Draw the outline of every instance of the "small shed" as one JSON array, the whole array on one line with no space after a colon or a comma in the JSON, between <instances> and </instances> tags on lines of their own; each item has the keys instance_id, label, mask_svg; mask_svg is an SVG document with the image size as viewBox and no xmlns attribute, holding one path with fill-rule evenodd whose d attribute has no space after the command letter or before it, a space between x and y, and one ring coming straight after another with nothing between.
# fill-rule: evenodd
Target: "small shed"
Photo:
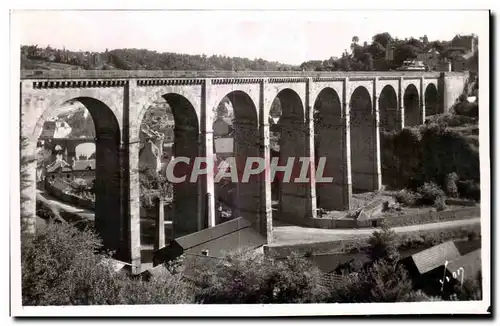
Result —
<instances>
[{"instance_id":1,"label":"small shed","mask_svg":"<svg viewBox=\"0 0 500 326\"><path fill-rule=\"evenodd\" d=\"M257 231L250 221L241 217L219 224L211 228L206 229L184 236L174 239L166 246L154 252L154 264L155 266L164 262L171 261L184 254L188 256L185 258L203 256L217 258L222 258L227 253L231 251L239 251L254 250L263 246L266 242L266 238Z\"/></svg>"}]
</instances>

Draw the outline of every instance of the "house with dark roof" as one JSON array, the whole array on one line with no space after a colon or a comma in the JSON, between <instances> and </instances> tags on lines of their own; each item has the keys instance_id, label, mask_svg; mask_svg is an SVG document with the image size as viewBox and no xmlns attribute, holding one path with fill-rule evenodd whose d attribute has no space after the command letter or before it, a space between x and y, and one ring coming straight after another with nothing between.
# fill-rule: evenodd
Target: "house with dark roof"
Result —
<instances>
[{"instance_id":1,"label":"house with dark roof","mask_svg":"<svg viewBox=\"0 0 500 326\"><path fill-rule=\"evenodd\" d=\"M418 273L422 275L432 271L444 265L446 261L450 261L460 257L460 253L453 241L448 241L419 252L411 256L410 257Z\"/></svg>"},{"instance_id":2,"label":"house with dark roof","mask_svg":"<svg viewBox=\"0 0 500 326\"><path fill-rule=\"evenodd\" d=\"M416 287L421 289L429 295L439 295L441 292L442 282L445 277L452 278L452 274L455 268L458 270L460 266L472 264L477 261L477 255L476 251L480 250L480 240L475 240L471 241L448 241L424 250L403 259L402 262L406 267ZM477 274L473 267L468 266L468 273L473 275ZM479 263L477 265L481 268Z\"/></svg>"},{"instance_id":3,"label":"house with dark roof","mask_svg":"<svg viewBox=\"0 0 500 326\"><path fill-rule=\"evenodd\" d=\"M155 266L162 263L174 260L182 255L184 255L187 262L198 257L207 257L205 259L223 259L229 252L236 251L243 251L260 250L266 242L265 238L253 228L251 222L242 217L240 217L217 225L211 228L205 229L191 234L176 238L166 246L154 252L154 256L153 260Z\"/></svg>"}]
</instances>

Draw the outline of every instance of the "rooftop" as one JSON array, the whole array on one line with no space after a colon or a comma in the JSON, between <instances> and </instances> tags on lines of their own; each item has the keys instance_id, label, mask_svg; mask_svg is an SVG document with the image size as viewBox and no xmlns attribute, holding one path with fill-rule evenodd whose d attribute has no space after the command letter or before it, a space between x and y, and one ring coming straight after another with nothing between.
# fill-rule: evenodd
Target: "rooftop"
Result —
<instances>
[{"instance_id":1,"label":"rooftop","mask_svg":"<svg viewBox=\"0 0 500 326\"><path fill-rule=\"evenodd\" d=\"M459 251L453 241L449 241L444 243L434 246L428 249L424 250L412 255L412 259L420 274L424 274L439 267L444 265L446 261L451 261L461 256Z\"/></svg>"}]
</instances>

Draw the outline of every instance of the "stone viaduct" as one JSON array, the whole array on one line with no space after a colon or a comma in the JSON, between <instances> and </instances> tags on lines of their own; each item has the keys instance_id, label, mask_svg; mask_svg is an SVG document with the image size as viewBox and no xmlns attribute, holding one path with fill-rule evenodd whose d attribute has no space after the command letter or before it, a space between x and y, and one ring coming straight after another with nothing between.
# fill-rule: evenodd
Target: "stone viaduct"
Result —
<instances>
[{"instance_id":1,"label":"stone viaduct","mask_svg":"<svg viewBox=\"0 0 500 326\"><path fill-rule=\"evenodd\" d=\"M349 210L353 190L373 191L381 188L380 129L393 130L423 123L427 115L446 111L461 93L467 78L465 73L441 72L194 72L169 71L21 71L20 90L21 135L28 140L26 147L21 149L21 155L33 156L45 120L57 114L58 108L69 101L80 101L93 116L96 132L96 212L95 224L106 248L116 251L119 259L131 263L133 272L138 273L141 260L139 174L139 127L146 110L157 101L166 101L172 109L175 121L175 156L212 158L214 154L212 125L215 109L224 97L229 98L234 108L235 150L237 158L257 156L270 162L269 139L269 111L275 98L281 102L282 112L281 119L280 160L290 157L310 157L310 171L317 157L326 157L325 174L334 178L332 183L316 185L313 177L307 184L281 184L279 216L296 220L316 216L317 207L339 210ZM195 183L181 183L174 187L174 226L176 236L188 234L215 225L214 200L214 172L210 170ZM253 222L254 228L272 242L271 174L267 171L251 182L238 185L238 212ZM36 168L33 162L25 171L33 183L21 191L27 199L23 204L23 211L34 217L36 209ZM27 219L31 222L24 232L34 233L34 219Z\"/></svg>"}]
</instances>

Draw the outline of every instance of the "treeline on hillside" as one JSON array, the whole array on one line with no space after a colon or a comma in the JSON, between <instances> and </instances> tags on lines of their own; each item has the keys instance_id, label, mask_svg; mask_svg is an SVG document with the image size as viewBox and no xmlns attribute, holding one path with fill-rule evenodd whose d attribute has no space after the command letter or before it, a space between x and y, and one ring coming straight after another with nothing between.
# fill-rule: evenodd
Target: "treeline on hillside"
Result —
<instances>
[{"instance_id":1,"label":"treeline on hillside","mask_svg":"<svg viewBox=\"0 0 500 326\"><path fill-rule=\"evenodd\" d=\"M203 55L195 55L172 53L164 53L143 49L118 49L102 52L76 51L70 51L63 49L55 49L48 46L45 48L39 48L31 45L21 47L21 61L22 69L30 69L31 65L28 59L75 65L87 69L99 69L144 70L254 70L258 71L273 70L297 70L299 67L276 62L272 62L264 60L260 58L254 59L216 55L209 56Z\"/></svg>"},{"instance_id":2,"label":"treeline on hillside","mask_svg":"<svg viewBox=\"0 0 500 326\"><path fill-rule=\"evenodd\" d=\"M433 49L439 52L440 59L447 60L464 54L465 49L470 48L471 38L477 39L477 37L469 35L457 35L450 41L429 41L427 36L416 38L403 39L393 38L388 32L373 35L370 45L367 41L359 45L359 38L354 36L350 45L350 50L345 50L340 58L332 57L326 60L315 60L304 62L299 66L267 61L263 59L253 59L215 55L193 55L173 53L164 53L143 49L116 49L104 52L72 51L47 47L42 49L36 45L25 45L21 47L21 61L22 69L34 69L34 64L29 60L38 60L72 65L87 69L159 70L228 70L285 71L298 70L333 71L388 70L400 67L405 60L416 58L418 54ZM477 50L469 60L477 62Z\"/></svg>"},{"instance_id":3,"label":"treeline on hillside","mask_svg":"<svg viewBox=\"0 0 500 326\"><path fill-rule=\"evenodd\" d=\"M365 42L361 45L357 36L353 36L349 51L346 49L340 58L332 57L326 60L314 60L305 62L300 65L301 70L330 71L371 71L369 70L384 71L394 69L402 66L404 61L417 58L418 54L434 49L438 52L441 60L450 60L457 56L462 55L466 49L470 47L471 41L471 37L477 41L477 37L470 35L463 36L459 35L455 36L451 41L429 41L427 36L416 38L403 39L393 38L388 32L373 35L371 43ZM477 50L469 60L478 60Z\"/></svg>"}]
</instances>

